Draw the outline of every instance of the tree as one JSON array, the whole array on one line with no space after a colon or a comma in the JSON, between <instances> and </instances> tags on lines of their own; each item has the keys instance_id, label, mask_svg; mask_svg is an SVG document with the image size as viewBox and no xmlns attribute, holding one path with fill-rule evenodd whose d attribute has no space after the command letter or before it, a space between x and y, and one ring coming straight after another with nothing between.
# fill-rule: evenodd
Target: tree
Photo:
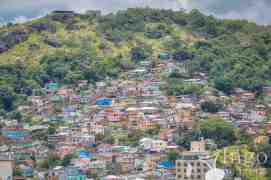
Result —
<instances>
[{"instance_id":1,"label":"tree","mask_svg":"<svg viewBox=\"0 0 271 180\"><path fill-rule=\"evenodd\" d=\"M178 157L178 153L176 151L172 150L168 153L167 157L169 161L171 161L175 162L176 161Z\"/></svg>"},{"instance_id":2,"label":"tree","mask_svg":"<svg viewBox=\"0 0 271 180\"><path fill-rule=\"evenodd\" d=\"M10 87L2 86L0 88L0 106L6 111L12 111L14 108L15 97L13 93L13 91Z\"/></svg>"},{"instance_id":3,"label":"tree","mask_svg":"<svg viewBox=\"0 0 271 180\"><path fill-rule=\"evenodd\" d=\"M174 135L173 138L177 145L178 145L186 149L190 149L190 146L192 141L196 141L200 139L201 138L201 134L198 126L196 126L191 130L185 127L182 127L178 128L177 132L178 133Z\"/></svg>"},{"instance_id":4,"label":"tree","mask_svg":"<svg viewBox=\"0 0 271 180\"><path fill-rule=\"evenodd\" d=\"M166 88L167 94L173 96L171 95L189 94L193 94L200 95L202 88L200 86L191 84L190 83L186 83L182 80L178 78L170 78L167 80L167 84Z\"/></svg>"},{"instance_id":5,"label":"tree","mask_svg":"<svg viewBox=\"0 0 271 180\"><path fill-rule=\"evenodd\" d=\"M55 134L56 132L56 128L55 128L51 126L49 126L48 130L48 134L51 135Z\"/></svg>"},{"instance_id":6,"label":"tree","mask_svg":"<svg viewBox=\"0 0 271 180\"><path fill-rule=\"evenodd\" d=\"M68 154L67 156L66 154L62 160L61 165L65 167L69 165L70 165L71 159L75 156L72 154Z\"/></svg>"},{"instance_id":7,"label":"tree","mask_svg":"<svg viewBox=\"0 0 271 180\"><path fill-rule=\"evenodd\" d=\"M130 53L131 55L132 60L136 62L146 59L148 56L143 48L139 47L136 47L132 48Z\"/></svg>"},{"instance_id":8,"label":"tree","mask_svg":"<svg viewBox=\"0 0 271 180\"><path fill-rule=\"evenodd\" d=\"M147 130L146 129L146 133L152 136L160 134L159 133L161 128L159 124L155 125L155 127Z\"/></svg>"},{"instance_id":9,"label":"tree","mask_svg":"<svg viewBox=\"0 0 271 180\"><path fill-rule=\"evenodd\" d=\"M227 78L223 78L219 77L220 78L216 78L214 81L214 84L215 88L219 90L225 92L223 93L230 94L232 92L233 88L234 87L232 82L231 80Z\"/></svg>"},{"instance_id":10,"label":"tree","mask_svg":"<svg viewBox=\"0 0 271 180\"><path fill-rule=\"evenodd\" d=\"M264 167L269 168L271 168L271 145L266 143L267 144L262 144L257 146L257 153L259 154L259 158L261 164L262 163Z\"/></svg>"},{"instance_id":11,"label":"tree","mask_svg":"<svg viewBox=\"0 0 271 180\"><path fill-rule=\"evenodd\" d=\"M192 27L197 29L198 28L204 27L206 23L206 19L205 16L198 10L194 9L190 12L189 16L190 14L190 23Z\"/></svg>"},{"instance_id":12,"label":"tree","mask_svg":"<svg viewBox=\"0 0 271 180\"><path fill-rule=\"evenodd\" d=\"M48 166L51 168L61 164L61 158L59 156L52 154L51 153L48 157L48 161L47 159L48 163Z\"/></svg>"},{"instance_id":13,"label":"tree","mask_svg":"<svg viewBox=\"0 0 271 180\"><path fill-rule=\"evenodd\" d=\"M174 53L173 54L173 59L176 61L180 62L191 59L193 58L193 54L192 54L185 50L179 50Z\"/></svg>"},{"instance_id":14,"label":"tree","mask_svg":"<svg viewBox=\"0 0 271 180\"><path fill-rule=\"evenodd\" d=\"M216 144L220 147L222 147L233 144L236 140L237 139L235 134L234 127L231 123L227 122L222 119L218 118L209 118L211 119L203 120L201 121L199 126L201 134L205 139L211 139L215 140Z\"/></svg>"},{"instance_id":15,"label":"tree","mask_svg":"<svg viewBox=\"0 0 271 180\"><path fill-rule=\"evenodd\" d=\"M222 110L222 104L217 103L212 101L205 101L201 103L201 108L204 112L215 113L219 111L221 108Z\"/></svg>"},{"instance_id":16,"label":"tree","mask_svg":"<svg viewBox=\"0 0 271 180\"><path fill-rule=\"evenodd\" d=\"M18 166L15 167L14 175L17 176L22 176L23 173L21 172L23 172L21 168Z\"/></svg>"}]
</instances>

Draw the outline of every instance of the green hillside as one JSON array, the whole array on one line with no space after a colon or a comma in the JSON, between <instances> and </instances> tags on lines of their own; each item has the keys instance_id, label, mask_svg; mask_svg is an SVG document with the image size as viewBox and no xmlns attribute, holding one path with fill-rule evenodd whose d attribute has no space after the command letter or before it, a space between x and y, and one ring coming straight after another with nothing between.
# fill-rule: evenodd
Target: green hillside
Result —
<instances>
[{"instance_id":1,"label":"green hillside","mask_svg":"<svg viewBox=\"0 0 271 180\"><path fill-rule=\"evenodd\" d=\"M211 86L230 94L235 86L254 91L260 96L262 87L271 84L271 32L271 28L257 25L246 21L234 20L220 20L210 16L205 16L195 9L189 13L180 11L176 12L169 10L158 10L146 8L147 9L129 9L125 11L120 11L115 14L102 15L95 11L89 11L83 14L53 12L45 17L20 25L10 24L0 29L0 108L4 111L12 111L28 97L34 90L44 87L46 83L53 81L65 84L73 83L78 80L87 80L91 82L102 80L107 77L117 78L120 73L134 67L138 61L145 59L155 59L161 51L171 53L176 63L186 63L190 74L191 72L207 72Z\"/></svg>"}]
</instances>

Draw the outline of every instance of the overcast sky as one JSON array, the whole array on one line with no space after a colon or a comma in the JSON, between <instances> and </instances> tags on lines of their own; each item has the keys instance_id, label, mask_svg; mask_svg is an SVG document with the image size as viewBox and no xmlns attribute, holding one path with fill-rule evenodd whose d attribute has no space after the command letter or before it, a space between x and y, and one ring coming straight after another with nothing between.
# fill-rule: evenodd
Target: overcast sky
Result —
<instances>
[{"instance_id":1,"label":"overcast sky","mask_svg":"<svg viewBox=\"0 0 271 180\"><path fill-rule=\"evenodd\" d=\"M209 14L213 14L219 17L228 18L248 19L249 20L254 21L260 24L271 24L271 0L0 0L0 22L7 21L14 21L21 22L27 19L32 18L43 15L50 11L58 9L59 10L73 10L82 12L89 9L102 10L104 13L113 12L120 9L124 9L130 7L145 7L147 6L155 8L161 8L172 9L177 10L181 8L184 8L189 10L195 8L199 9L205 13Z\"/></svg>"}]
</instances>

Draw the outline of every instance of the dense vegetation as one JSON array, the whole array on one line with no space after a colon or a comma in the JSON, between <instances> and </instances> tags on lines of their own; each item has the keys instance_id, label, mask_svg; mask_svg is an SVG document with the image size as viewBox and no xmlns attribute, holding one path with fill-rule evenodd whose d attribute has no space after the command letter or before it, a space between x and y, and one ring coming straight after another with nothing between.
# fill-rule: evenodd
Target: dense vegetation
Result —
<instances>
[{"instance_id":1,"label":"dense vegetation","mask_svg":"<svg viewBox=\"0 0 271 180\"><path fill-rule=\"evenodd\" d=\"M7 111L13 111L17 105L24 101L26 97L32 94L34 89L43 88L47 82L73 83L77 80L86 80L93 82L109 77L117 77L120 72L133 67L138 61L157 56L162 51L166 51L172 54L172 58L178 63L183 62L187 64L189 72L199 71L208 73L210 83L216 88L228 94L232 92L233 88L238 87L258 92L260 94L263 86L270 85L271 79L270 69L271 65L271 28L260 26L246 21L234 20L220 20L210 16L205 16L195 9L188 13L181 11L174 12L170 10L142 9L135 8L103 16L97 11L89 11L84 14L62 15L53 13L43 18L21 25L9 25L0 29L0 109ZM199 88L194 86L186 86L181 82L177 84L178 79L169 79L169 95L176 95L182 93L199 92Z\"/></svg>"}]
</instances>

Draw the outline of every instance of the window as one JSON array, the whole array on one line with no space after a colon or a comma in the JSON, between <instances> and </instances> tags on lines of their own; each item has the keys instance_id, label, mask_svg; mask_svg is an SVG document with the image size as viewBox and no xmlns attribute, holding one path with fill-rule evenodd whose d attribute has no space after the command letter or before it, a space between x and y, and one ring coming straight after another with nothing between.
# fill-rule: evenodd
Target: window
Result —
<instances>
[{"instance_id":1,"label":"window","mask_svg":"<svg viewBox=\"0 0 271 180\"><path fill-rule=\"evenodd\" d=\"M182 178L182 176L180 175L177 176L178 178Z\"/></svg>"},{"instance_id":2,"label":"window","mask_svg":"<svg viewBox=\"0 0 271 180\"><path fill-rule=\"evenodd\" d=\"M200 173L201 171L202 170L198 168L197 171L197 173Z\"/></svg>"},{"instance_id":3,"label":"window","mask_svg":"<svg viewBox=\"0 0 271 180\"><path fill-rule=\"evenodd\" d=\"M197 175L197 178L198 180L202 178L201 177L200 175Z\"/></svg>"}]
</instances>

